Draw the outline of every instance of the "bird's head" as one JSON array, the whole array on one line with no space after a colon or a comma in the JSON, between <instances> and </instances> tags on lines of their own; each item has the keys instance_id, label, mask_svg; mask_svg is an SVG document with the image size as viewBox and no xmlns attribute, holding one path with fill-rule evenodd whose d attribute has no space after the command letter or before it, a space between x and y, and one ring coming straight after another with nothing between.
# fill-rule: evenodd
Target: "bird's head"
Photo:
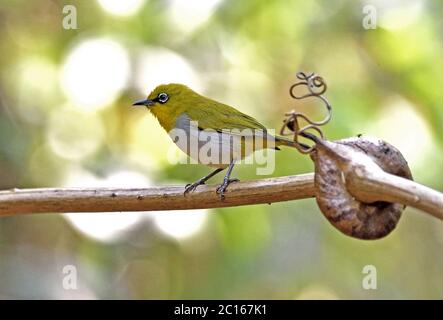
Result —
<instances>
[{"instance_id":1,"label":"bird's head","mask_svg":"<svg viewBox=\"0 0 443 320\"><path fill-rule=\"evenodd\" d=\"M169 132L170 127L174 125L175 120L182 114L186 112L188 108L191 108L196 105L196 102L203 97L201 96L186 86L181 84L168 84L157 86L148 96L146 99L140 100L133 103L133 106L146 106L158 119L161 125Z\"/></svg>"},{"instance_id":2,"label":"bird's head","mask_svg":"<svg viewBox=\"0 0 443 320\"><path fill-rule=\"evenodd\" d=\"M140 100L133 103L133 106L145 106L151 111L155 114L159 112L163 112L174 113L179 109L179 111L187 111L182 109L191 101L201 96L186 86L181 84L168 84L164 85L159 85L150 93L146 99Z\"/></svg>"}]
</instances>

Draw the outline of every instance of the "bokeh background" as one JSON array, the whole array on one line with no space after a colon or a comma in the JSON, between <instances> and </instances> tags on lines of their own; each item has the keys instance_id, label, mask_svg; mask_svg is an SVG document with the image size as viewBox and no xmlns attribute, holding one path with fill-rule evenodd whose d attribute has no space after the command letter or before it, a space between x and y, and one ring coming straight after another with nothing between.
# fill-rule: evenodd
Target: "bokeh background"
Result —
<instances>
[{"instance_id":1,"label":"bokeh background","mask_svg":"<svg viewBox=\"0 0 443 320\"><path fill-rule=\"evenodd\" d=\"M2 0L0 6L0 188L125 186L129 187L189 183L210 171L202 165L172 165L168 159L176 150L156 121L144 108L130 108L132 101L143 97L159 83L181 82L208 96L232 105L254 116L270 128L279 128L285 112L295 108L316 117L322 115L317 104L302 104L290 98L288 92L298 70L314 71L326 78L329 88L327 95L334 108L333 121L324 129L328 139L336 139L365 134L382 138L399 148L410 164L415 180L443 191L443 46L443 3L438 0L322 1L146 0L48 1ZM0 218L0 298L100 299L239 298L283 299L324 298L342 299L405 298L443 298L443 222L408 207L393 234L379 241L361 241L344 236L329 225L318 209L314 199L299 201L223 209L153 213L47 214ZM276 177L313 171L312 161L292 150L276 152ZM378 289L365 291L362 287L364 265L377 267ZM67 264L75 266L78 278L76 290L65 290L62 286ZM63 29L64 5L72 5L76 8L77 29ZM365 5L373 5L377 11L377 28L368 30L363 27ZM242 179L256 179L255 168L252 164L235 167L235 175Z\"/></svg>"}]
</instances>

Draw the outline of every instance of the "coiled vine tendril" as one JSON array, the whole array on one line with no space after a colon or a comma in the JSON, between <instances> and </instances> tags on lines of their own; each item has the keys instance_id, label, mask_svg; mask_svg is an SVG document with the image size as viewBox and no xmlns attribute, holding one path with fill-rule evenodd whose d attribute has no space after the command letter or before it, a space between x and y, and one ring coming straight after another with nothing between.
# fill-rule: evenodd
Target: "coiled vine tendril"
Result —
<instances>
[{"instance_id":1,"label":"coiled vine tendril","mask_svg":"<svg viewBox=\"0 0 443 320\"><path fill-rule=\"evenodd\" d=\"M315 143L313 146L309 146L299 141L300 136L317 143L318 137L314 134L307 132L310 131L315 131L322 140L324 135L320 127L326 124L331 120L332 114L332 107L327 99L323 95L327 89L326 83L322 77L314 73L308 74L299 71L296 76L300 81L292 85L289 90L291 97L298 100L302 100L311 97L319 98L325 104L327 111L327 115L322 121L313 121L305 115L294 110L285 114L284 123L280 131L280 134L286 136L292 135L297 149L302 153L307 154L311 153L315 148ZM303 95L298 95L294 92L297 87L306 87L309 91ZM301 127L300 122L301 119L308 123L305 127Z\"/></svg>"}]
</instances>

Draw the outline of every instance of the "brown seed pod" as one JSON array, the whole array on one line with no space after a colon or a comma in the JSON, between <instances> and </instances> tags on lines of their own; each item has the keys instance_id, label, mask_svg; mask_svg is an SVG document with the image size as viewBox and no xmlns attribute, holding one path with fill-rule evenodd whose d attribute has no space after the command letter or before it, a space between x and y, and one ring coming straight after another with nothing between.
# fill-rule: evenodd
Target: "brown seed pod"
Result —
<instances>
[{"instance_id":1,"label":"brown seed pod","mask_svg":"<svg viewBox=\"0 0 443 320\"><path fill-rule=\"evenodd\" d=\"M412 180L412 176L406 161L398 150L391 145L381 140L363 137L339 140L334 142L324 141L318 141L315 150L311 155L315 163L315 183L317 191L316 197L319 208L332 225L345 234L360 239L377 239L386 236L395 228L405 206L401 204L384 202L365 203L358 200L347 190L343 166L349 165L356 158L363 157L366 161L373 162L385 172Z\"/></svg>"}]
</instances>

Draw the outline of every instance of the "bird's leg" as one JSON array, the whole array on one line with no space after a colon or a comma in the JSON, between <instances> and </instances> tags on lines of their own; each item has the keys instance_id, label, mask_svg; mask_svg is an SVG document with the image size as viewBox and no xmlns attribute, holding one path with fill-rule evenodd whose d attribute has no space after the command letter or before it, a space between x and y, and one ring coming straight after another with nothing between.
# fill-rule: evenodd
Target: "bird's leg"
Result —
<instances>
[{"instance_id":1,"label":"bird's leg","mask_svg":"<svg viewBox=\"0 0 443 320\"><path fill-rule=\"evenodd\" d=\"M205 182L218 173L224 170L224 168L218 168L212 172L206 176L205 176L202 178L191 184L187 184L185 187L184 195L185 195L189 192L191 192L195 190L199 185L201 185L205 184Z\"/></svg>"},{"instance_id":2,"label":"bird's leg","mask_svg":"<svg viewBox=\"0 0 443 320\"><path fill-rule=\"evenodd\" d=\"M231 162L228 168L228 170L223 180L223 183L218 187L216 191L219 195L221 200L224 200L225 196L224 195L224 191L225 193L226 189L230 183L239 181L239 179L230 179L230 176L232 172L235 162L234 160L231 160Z\"/></svg>"}]
</instances>

